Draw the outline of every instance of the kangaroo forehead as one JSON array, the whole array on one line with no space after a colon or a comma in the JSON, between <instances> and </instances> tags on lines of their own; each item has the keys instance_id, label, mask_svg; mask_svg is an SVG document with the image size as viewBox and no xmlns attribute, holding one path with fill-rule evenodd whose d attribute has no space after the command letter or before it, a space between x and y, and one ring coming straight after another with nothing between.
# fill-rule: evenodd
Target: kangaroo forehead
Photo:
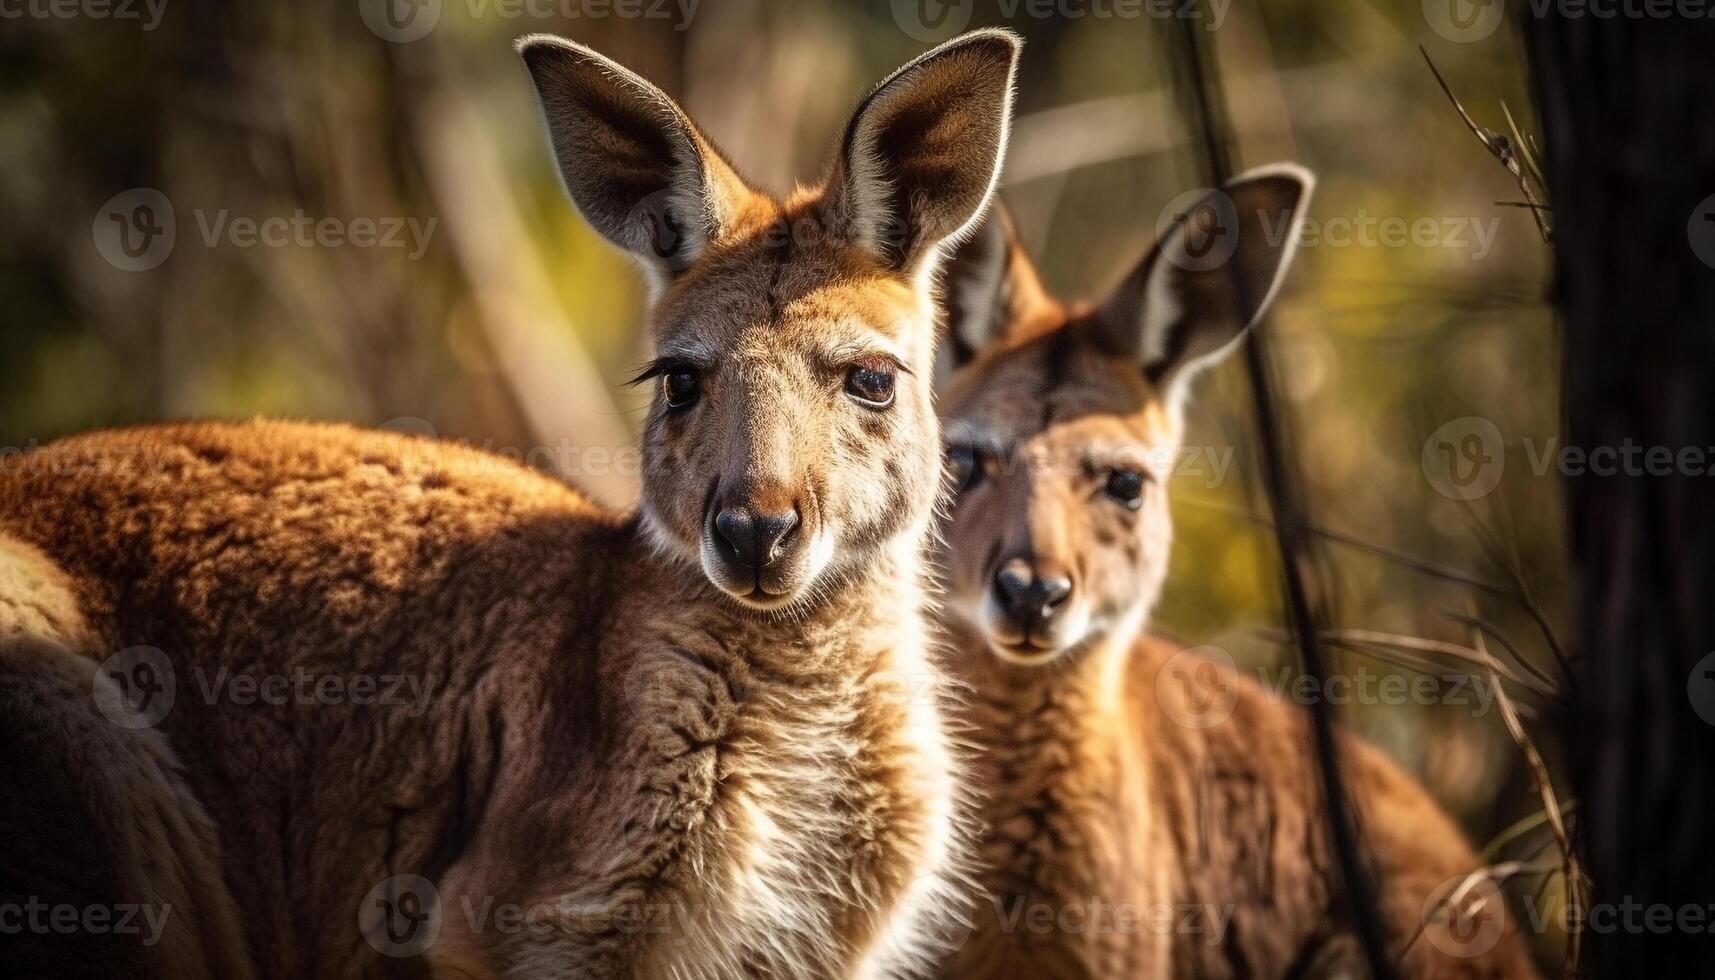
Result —
<instances>
[{"instance_id":1,"label":"kangaroo forehead","mask_svg":"<svg viewBox=\"0 0 1715 980\"><path fill-rule=\"evenodd\" d=\"M1074 328L1065 328L979 361L952 391L952 419L976 424L1008 442L1018 442L1045 434L1063 437L1100 436L1154 441L1171 436L1168 418L1156 394L1135 364L1108 354Z\"/></svg>"},{"instance_id":2,"label":"kangaroo forehead","mask_svg":"<svg viewBox=\"0 0 1715 980\"><path fill-rule=\"evenodd\" d=\"M870 337L904 345L922 329L915 295L908 285L893 277L815 257L792 258L765 255L747 260L733 256L665 296L656 319L657 344L665 351L673 341L696 343L720 354L745 341L776 345L810 342L824 346Z\"/></svg>"}]
</instances>

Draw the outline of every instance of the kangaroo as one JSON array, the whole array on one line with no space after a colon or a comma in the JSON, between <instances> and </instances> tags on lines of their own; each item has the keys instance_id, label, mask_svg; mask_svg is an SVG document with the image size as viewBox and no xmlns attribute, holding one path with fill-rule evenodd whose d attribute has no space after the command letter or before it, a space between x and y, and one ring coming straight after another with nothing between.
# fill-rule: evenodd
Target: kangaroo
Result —
<instances>
[{"instance_id":1,"label":"kangaroo","mask_svg":"<svg viewBox=\"0 0 1715 980\"><path fill-rule=\"evenodd\" d=\"M461 446L332 425L191 423L84 435L0 464L0 899L167 908L158 943L117 935L7 935L7 969L32 973L221 978L404 975L558 977L868 977L920 973L961 908L962 805L930 656L927 563L944 456L933 406L934 280L943 251L979 219L999 178L1020 41L1005 31L980 31L937 47L887 77L857 105L824 181L781 198L753 188L662 90L587 47L540 34L519 42L570 199L598 232L639 258L651 279L654 361L637 378L655 391L646 427L642 503L635 514L608 513L560 482ZM411 681L408 706L376 693L398 677Z\"/></svg>"},{"instance_id":2,"label":"kangaroo","mask_svg":"<svg viewBox=\"0 0 1715 980\"><path fill-rule=\"evenodd\" d=\"M1348 925L1304 712L1278 703L1232 668L1151 635L1144 629L1166 572L1171 533L1166 486L1181 438L1182 410L1192 378L1235 348L1270 302L1288 268L1313 179L1302 169L1280 164L1244 175L1179 216L1147 256L1099 306L1065 305L1047 294L1000 206L950 264L943 418L957 493L943 532L949 669L969 689L961 720L975 746L972 775L985 803L979 847L983 893L973 930L942 970L948 977L1306 977L1368 975ZM1346 737L1342 762L1381 889L1382 910L1409 977L1530 977L1534 970L1493 889L1480 890L1494 907L1451 906L1461 932L1432 915L1455 880L1480 864L1455 827L1421 787L1372 747Z\"/></svg>"}]
</instances>

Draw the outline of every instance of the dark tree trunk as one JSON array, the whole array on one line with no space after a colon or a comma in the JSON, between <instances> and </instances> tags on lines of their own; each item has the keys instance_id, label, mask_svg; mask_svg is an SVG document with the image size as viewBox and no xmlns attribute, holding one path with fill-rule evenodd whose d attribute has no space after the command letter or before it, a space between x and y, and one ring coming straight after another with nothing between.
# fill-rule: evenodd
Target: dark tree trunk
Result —
<instances>
[{"instance_id":1,"label":"dark tree trunk","mask_svg":"<svg viewBox=\"0 0 1715 980\"><path fill-rule=\"evenodd\" d=\"M1587 452L1610 447L1626 472L1567 476L1570 545L1579 595L1574 703L1565 728L1571 777L1580 805L1579 825L1599 917L1585 933L1585 975L1593 977L1715 976L1715 938L1709 916L1715 899L1715 651L1715 384L1715 153L1715 30L1710 19L1538 15L1524 3L1524 29L1545 140L1545 165L1554 217L1555 297L1564 330L1564 442ZM1674 920L1663 930L1654 908L1671 909ZM1698 915L1695 926L1679 915L1688 908Z\"/></svg>"}]
</instances>

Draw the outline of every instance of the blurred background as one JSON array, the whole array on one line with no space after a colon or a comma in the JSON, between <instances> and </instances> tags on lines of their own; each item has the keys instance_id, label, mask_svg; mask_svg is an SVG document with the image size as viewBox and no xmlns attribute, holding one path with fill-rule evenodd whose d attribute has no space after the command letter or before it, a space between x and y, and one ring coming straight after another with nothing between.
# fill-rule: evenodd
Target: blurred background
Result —
<instances>
[{"instance_id":1,"label":"blurred background","mask_svg":"<svg viewBox=\"0 0 1715 980\"><path fill-rule=\"evenodd\" d=\"M1174 12L1194 11L1218 55L1242 165L1296 159L1321 178L1295 272L1268 325L1315 519L1326 532L1320 563L1342 673L1356 679L1341 716L1418 774L1497 861L1522 861L1509 886L1553 909L1559 865L1527 758L1496 705L1457 680L1483 645L1511 666L1506 691L1553 772L1557 754L1548 734L1560 676L1552 651L1568 617L1559 473L1544 463L1558 428L1555 335L1544 299L1549 253L1514 181L1472 137L1429 72L1420 45L1484 125L1532 131L1523 60L1508 31L1483 30L1413 1L1271 0L1258 4L1060 0L791 0L323 0L270 4L177 0L18 0L0 22L0 452L24 451L76 430L167 419L264 415L344 420L458 438L560 473L616 506L633 499L644 396L621 383L646 358L641 278L581 221L562 193L513 39L538 30L564 34L610 54L674 94L753 182L776 191L817 178L856 99L892 68L965 26L1007 25L1027 38L1004 197L1052 288L1067 298L1097 299L1146 250L1169 200L1202 183L1173 95ZM1295 655L1280 638L1277 560L1254 478L1248 407L1236 358L1201 383L1174 498L1179 538L1157 625L1188 643L1216 645L1268 681L1285 682ZM1436 677L1437 697L1399 700L1382 695L1381 676Z\"/></svg>"}]
</instances>

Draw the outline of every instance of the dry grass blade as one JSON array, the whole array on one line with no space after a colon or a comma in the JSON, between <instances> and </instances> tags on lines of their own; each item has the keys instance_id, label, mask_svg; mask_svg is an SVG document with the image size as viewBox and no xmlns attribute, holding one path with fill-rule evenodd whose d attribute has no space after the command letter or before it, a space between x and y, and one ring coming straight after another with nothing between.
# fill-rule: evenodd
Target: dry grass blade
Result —
<instances>
[{"instance_id":1,"label":"dry grass blade","mask_svg":"<svg viewBox=\"0 0 1715 980\"><path fill-rule=\"evenodd\" d=\"M1541 608L1536 604L1521 573L1515 570L1513 587L1479 578L1462 570L1321 526L1312 525L1307 529L1310 533L1330 542L1361 551L1436 578L1464 584L1478 590L1519 604L1532 619L1542 634L1546 644L1564 673L1569 674L1570 668L1559 641ZM1272 521L1249 510L1217 502L1181 496L1179 503L1238 517L1264 527L1273 527Z\"/></svg>"},{"instance_id":2,"label":"dry grass blade","mask_svg":"<svg viewBox=\"0 0 1715 980\"><path fill-rule=\"evenodd\" d=\"M1539 795L1548 824L1561 853L1567 902L1575 906L1583 905L1583 872L1562 816L1563 812L1546 765L1534 743L1525 730L1514 705L1501 687L1499 670L1502 666L1487 650L1484 630L1472 615L1473 648L1490 662L1489 668L1493 677L1495 702L1508 731L1523 754L1535 788ZM1573 930L1568 933L1568 942L1563 974L1566 980L1577 978L1580 946L1579 931Z\"/></svg>"},{"instance_id":3,"label":"dry grass blade","mask_svg":"<svg viewBox=\"0 0 1715 980\"><path fill-rule=\"evenodd\" d=\"M1540 181L1540 172L1525 142L1481 125L1474 120L1451 90L1424 48L1420 45L1420 51L1439 85L1464 122L1482 145L1513 175L1530 207L1544 242L1552 241L1552 231L1547 217L1548 207L1542 203L1533 185L1532 174ZM1528 161L1529 173L1525 163L1521 163L1521 157ZM1513 122L1507 113L1509 125Z\"/></svg>"},{"instance_id":4,"label":"dry grass blade","mask_svg":"<svg viewBox=\"0 0 1715 980\"><path fill-rule=\"evenodd\" d=\"M1532 867L1527 861L1509 861L1477 869L1460 879L1458 884L1430 910L1426 911L1417 929L1402 947L1400 954L1402 959L1423 935L1430 924L1438 919L1443 911L1451 907L1458 907L1474 888L1486 880L1499 886L1514 877L1532 872ZM1467 909L1464 915L1472 915L1482 910L1483 904L1476 904Z\"/></svg>"}]
</instances>

